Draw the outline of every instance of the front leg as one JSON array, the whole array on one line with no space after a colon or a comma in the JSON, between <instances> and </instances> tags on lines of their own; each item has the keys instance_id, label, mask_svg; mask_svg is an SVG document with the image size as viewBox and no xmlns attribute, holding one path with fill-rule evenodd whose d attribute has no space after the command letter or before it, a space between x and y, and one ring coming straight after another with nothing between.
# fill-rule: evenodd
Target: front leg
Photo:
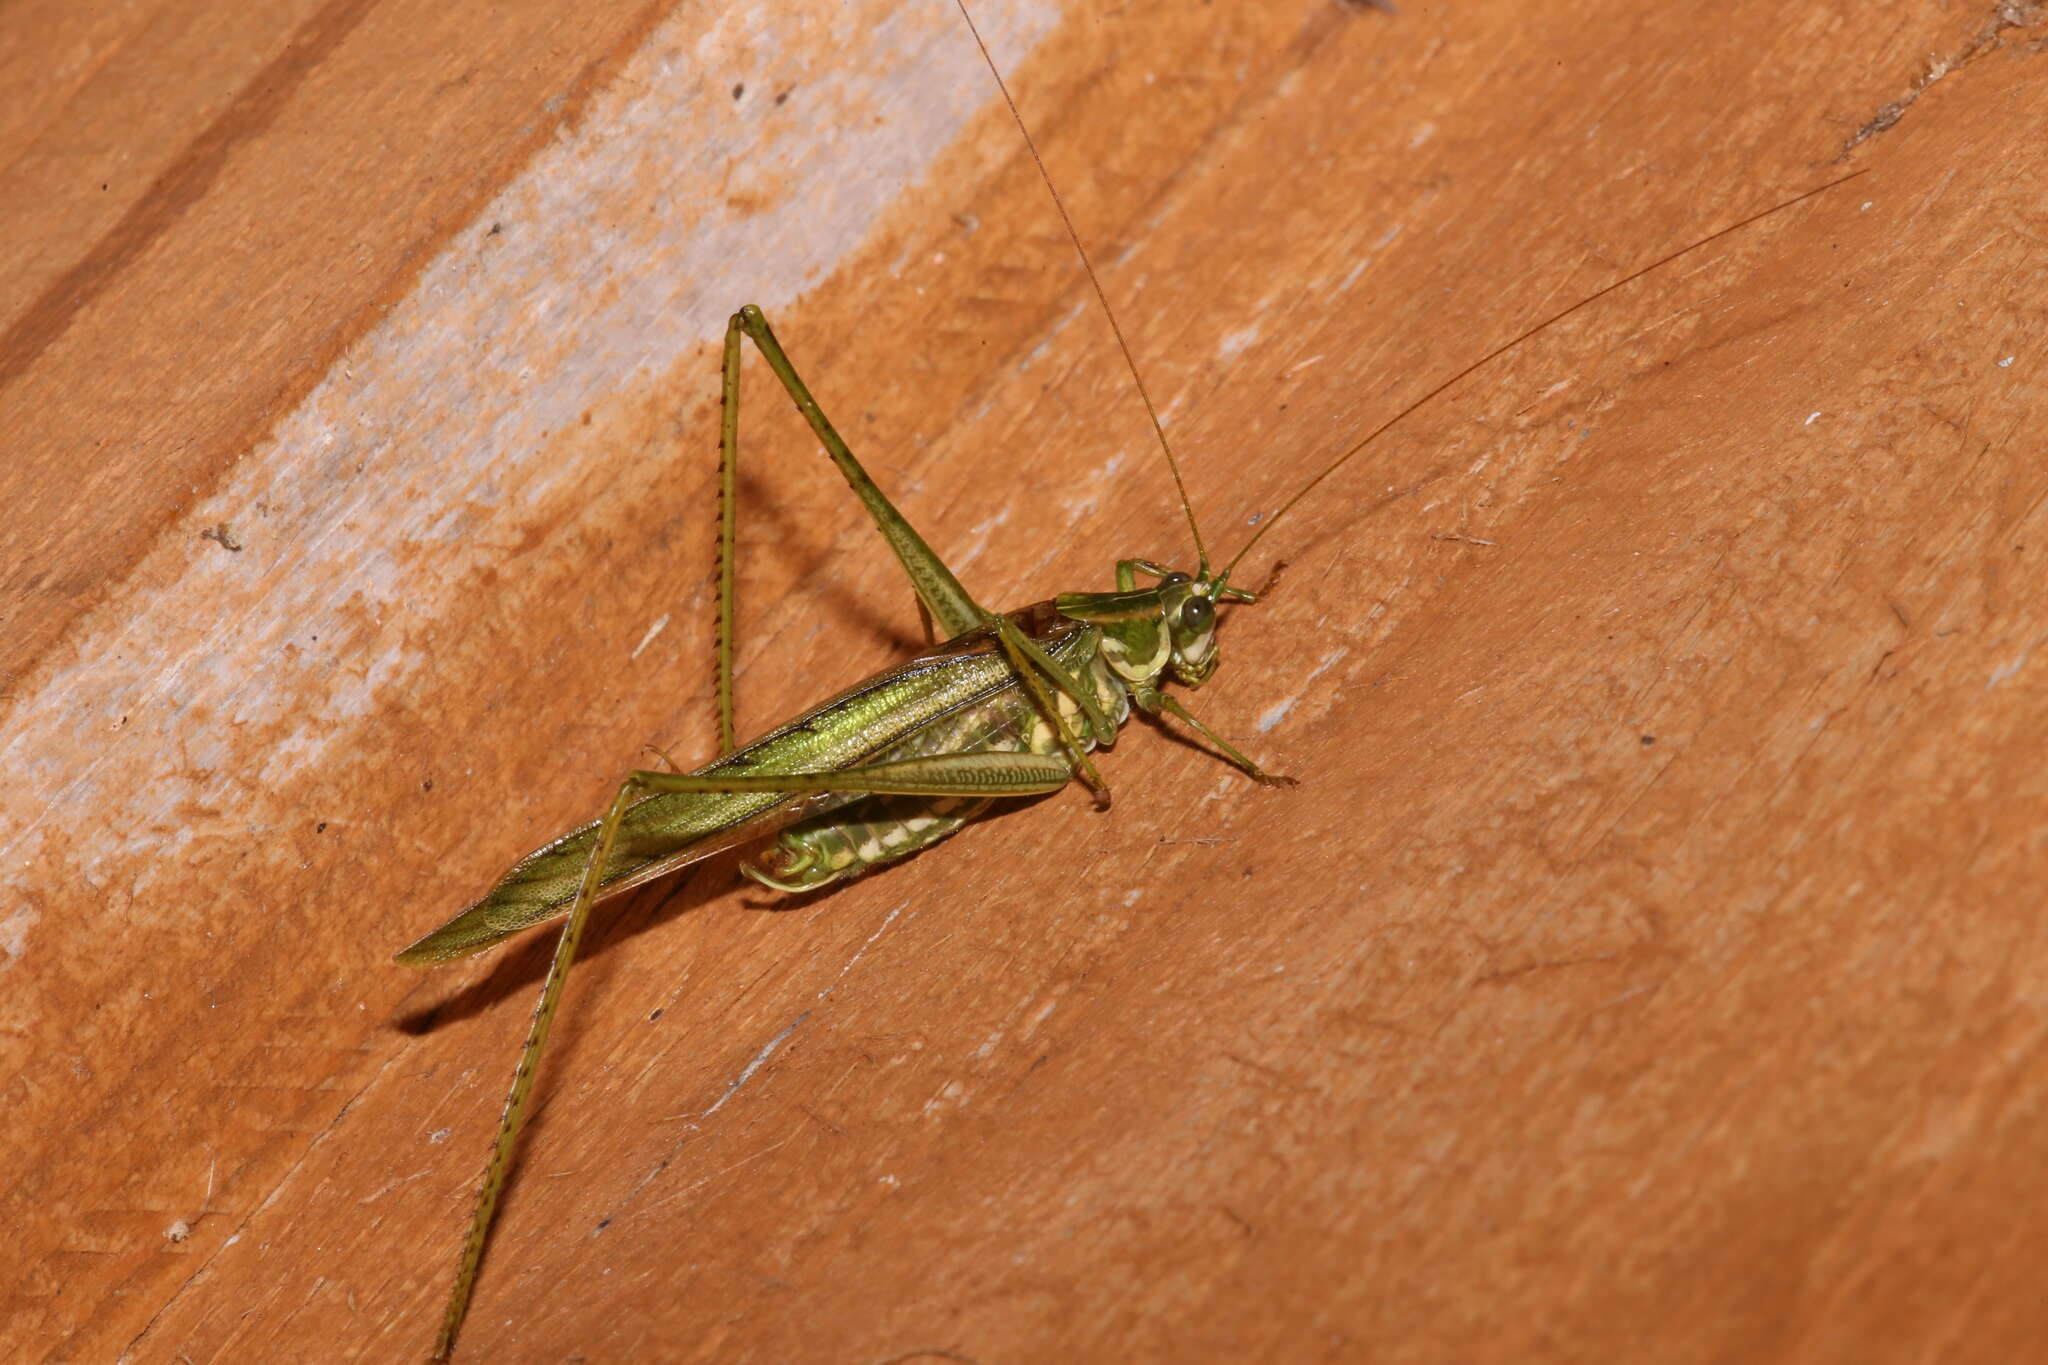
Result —
<instances>
[{"instance_id":1,"label":"front leg","mask_svg":"<svg viewBox=\"0 0 2048 1365\"><path fill-rule=\"evenodd\" d=\"M1231 763L1261 785L1287 787L1299 785L1294 778L1268 772L1192 714L1177 698L1156 687L1132 690L1133 703L1143 712L1154 717L1170 715L1183 722L1216 749Z\"/></svg>"}]
</instances>

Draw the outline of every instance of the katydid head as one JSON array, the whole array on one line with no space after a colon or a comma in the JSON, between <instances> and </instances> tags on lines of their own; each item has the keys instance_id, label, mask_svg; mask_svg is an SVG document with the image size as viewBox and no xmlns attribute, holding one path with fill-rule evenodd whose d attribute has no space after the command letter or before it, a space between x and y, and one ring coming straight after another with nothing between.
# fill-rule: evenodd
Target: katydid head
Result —
<instances>
[{"instance_id":1,"label":"katydid head","mask_svg":"<svg viewBox=\"0 0 2048 1365\"><path fill-rule=\"evenodd\" d=\"M1161 617L1170 651L1169 665L1175 679L1190 689L1200 687L1213 672L1218 660L1215 636L1216 615L1212 586L1205 578L1174 572L1158 585Z\"/></svg>"},{"instance_id":2,"label":"katydid head","mask_svg":"<svg viewBox=\"0 0 2048 1365\"><path fill-rule=\"evenodd\" d=\"M1105 655L1125 680L1153 685L1166 673L1188 688L1200 687L1215 670L1218 660L1216 632L1218 602L1255 602L1255 595L1226 585L1224 577L1203 567L1192 575L1148 560L1120 560L1117 569L1118 591L1111 593L1068 593L1054 601L1060 613L1103 629ZM1152 575L1160 581L1147 589L1136 586L1140 575Z\"/></svg>"},{"instance_id":3,"label":"katydid head","mask_svg":"<svg viewBox=\"0 0 2048 1365\"><path fill-rule=\"evenodd\" d=\"M1217 668L1218 656L1215 632L1217 620L1216 606L1220 602L1256 602L1255 594L1228 587L1224 576L1205 569L1194 575L1178 572L1167 572L1156 590L1159 596L1160 617L1170 649L1169 666L1176 681L1192 689L1201 686Z\"/></svg>"},{"instance_id":4,"label":"katydid head","mask_svg":"<svg viewBox=\"0 0 2048 1365\"><path fill-rule=\"evenodd\" d=\"M1117 567L1117 591L1104 593L1068 593L1059 595L1052 604L1061 615L1093 625L1103 632L1103 657L1126 682L1154 688L1165 674L1189 688L1200 687L1217 668L1216 607L1220 601L1254 601L1254 595L1227 586L1206 568L1193 575L1148 560L1121 560ZM1159 581L1150 587L1138 587L1139 575L1155 576Z\"/></svg>"}]
</instances>

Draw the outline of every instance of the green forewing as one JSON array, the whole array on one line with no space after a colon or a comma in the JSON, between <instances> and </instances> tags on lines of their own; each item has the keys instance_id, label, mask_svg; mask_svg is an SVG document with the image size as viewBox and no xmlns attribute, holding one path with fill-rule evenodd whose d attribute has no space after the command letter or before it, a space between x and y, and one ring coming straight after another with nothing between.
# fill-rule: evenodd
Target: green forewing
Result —
<instances>
[{"instance_id":1,"label":"green forewing","mask_svg":"<svg viewBox=\"0 0 2048 1365\"><path fill-rule=\"evenodd\" d=\"M936 652L870 678L804 715L700 770L699 774L766 775L833 772L908 748L904 742L1005 690L1020 690L1006 660L986 638L967 637ZM649 796L628 808L600 883L600 896L613 895L704 857L858 798L850 794L674 793ZM520 930L567 912L599 831L594 821L523 857L486 896L398 954L399 962L424 966L477 952ZM1094 631L1043 612L1031 623L1050 633L1039 636L1055 658L1076 667L1093 646Z\"/></svg>"}]
</instances>

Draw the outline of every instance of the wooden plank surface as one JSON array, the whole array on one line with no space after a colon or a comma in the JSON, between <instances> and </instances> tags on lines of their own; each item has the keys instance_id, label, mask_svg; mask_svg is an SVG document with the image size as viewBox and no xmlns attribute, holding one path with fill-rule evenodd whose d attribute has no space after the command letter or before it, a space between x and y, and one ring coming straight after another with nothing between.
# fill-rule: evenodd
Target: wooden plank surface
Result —
<instances>
[{"instance_id":1,"label":"wooden plank surface","mask_svg":"<svg viewBox=\"0 0 2048 1365\"><path fill-rule=\"evenodd\" d=\"M1223 666L1197 710L1303 786L1257 791L1204 754L1136 725L1107 761L1113 811L1064 793L837 893L785 902L713 865L612 908L594 932L462 1348L472 1360L1902 1360L2019 1358L2044 1337L2048 962L2040 911L2048 790L2042 771L2048 230L2042 14L2027 4L1896 7L1879 21L1778 4L1517 3L1060 7L1018 1L979 9L1091 249L1223 550L1349 443L1488 351L1591 299L1427 403L1273 531L1280 590L1225 617ZM708 752L715 347L726 312L759 301L875 474L985 601L1105 584L1117 555L1188 556L1131 383L957 15L943 5L449 7L387 0L15 8L0 65L0 575L0 1212L10 1230L0 1355L63 1360L387 1360L424 1352L547 942L427 976L388 960L533 844L594 812L644 745ZM912 647L910 594L764 375L748 420L741 728L758 729Z\"/></svg>"}]
</instances>

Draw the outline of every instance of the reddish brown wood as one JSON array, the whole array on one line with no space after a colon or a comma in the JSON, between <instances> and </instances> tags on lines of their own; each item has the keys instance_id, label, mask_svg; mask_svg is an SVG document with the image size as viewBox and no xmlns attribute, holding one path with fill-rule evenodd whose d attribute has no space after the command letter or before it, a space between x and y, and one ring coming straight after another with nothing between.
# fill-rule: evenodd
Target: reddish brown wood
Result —
<instances>
[{"instance_id":1,"label":"reddish brown wood","mask_svg":"<svg viewBox=\"0 0 2048 1365\"><path fill-rule=\"evenodd\" d=\"M734 884L726 862L617 906L595 932L463 1344L466 1359L705 1359L2021 1359L2042 1339L2044 1049L2043 527L2048 168L2038 124L2047 26L2024 6L1911 8L1876 24L1775 5L1408 3L1399 18L1322 0L1231 6L987 7L1025 107L1161 404L1219 548L1358 435L1491 348L1662 257L1676 258L1522 343L1425 406L1273 534L1280 590L1226 618L1224 667L1198 709L1304 785L1272 793L1139 726L1106 762L1116 808L1047 799L839 893L792 904ZM643 744L707 751L716 314L757 297L878 478L990 602L1103 583L1117 554L1187 554L1141 415L1056 223L950 9L857 4L775 17L541 3L492 12L373 0L217 6L167 0L100 13L31 5L10 16L0 117L0 753L0 1149L10 1246L0 1355L75 1360L399 1359L425 1349L546 942L425 977L387 960L530 845L596 810ZM900 576L765 379L749 409L742 728L757 728L903 652L917 629ZM1853 170L1859 178L1720 238L1713 233Z\"/></svg>"}]
</instances>

